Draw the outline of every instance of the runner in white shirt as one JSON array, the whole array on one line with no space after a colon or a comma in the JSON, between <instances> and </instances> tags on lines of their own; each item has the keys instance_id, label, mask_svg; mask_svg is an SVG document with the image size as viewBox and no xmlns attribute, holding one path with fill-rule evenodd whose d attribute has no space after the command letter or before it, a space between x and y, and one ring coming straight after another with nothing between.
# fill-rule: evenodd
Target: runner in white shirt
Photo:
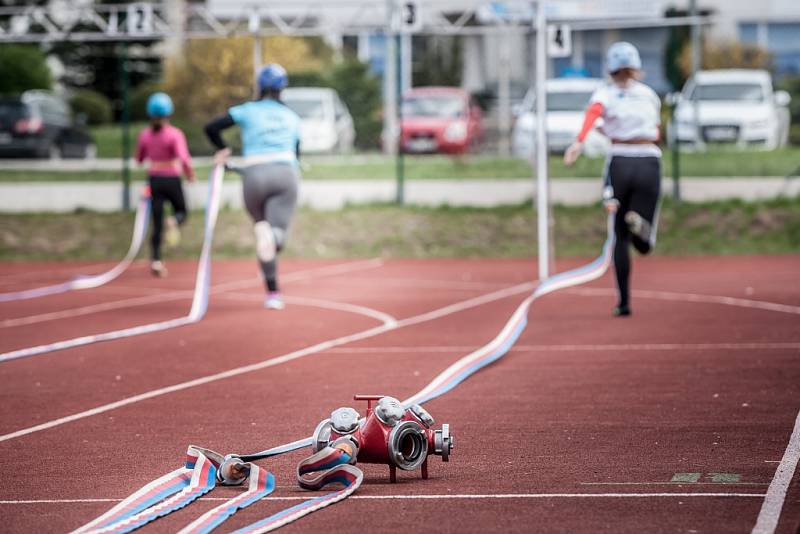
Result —
<instances>
[{"instance_id":1,"label":"runner in white shirt","mask_svg":"<svg viewBox=\"0 0 800 534\"><path fill-rule=\"evenodd\" d=\"M607 54L607 68L612 79L605 85L597 89L591 98L582 129L577 139L564 153L564 162L571 166L581 154L584 140L598 118L603 118L602 132L611 139L612 143L606 162L603 197L607 209L616 212L614 261L619 297L613 314L627 317L631 312L629 300L630 254L630 243L642 254L648 254L655 245L661 174L661 152L658 146L660 119L660 100L653 90L638 80L641 73L641 60L637 49L628 42L617 42L610 47Z\"/></svg>"}]
</instances>

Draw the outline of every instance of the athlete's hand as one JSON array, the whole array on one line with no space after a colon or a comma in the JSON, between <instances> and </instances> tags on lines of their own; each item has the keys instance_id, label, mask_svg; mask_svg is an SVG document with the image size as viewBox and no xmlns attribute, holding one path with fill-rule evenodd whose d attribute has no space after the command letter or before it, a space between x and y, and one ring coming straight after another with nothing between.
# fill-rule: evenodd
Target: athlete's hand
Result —
<instances>
[{"instance_id":1,"label":"athlete's hand","mask_svg":"<svg viewBox=\"0 0 800 534\"><path fill-rule=\"evenodd\" d=\"M218 151L214 154L213 161L214 165L224 165L227 159L232 153L230 148L225 148Z\"/></svg>"},{"instance_id":2,"label":"athlete's hand","mask_svg":"<svg viewBox=\"0 0 800 534\"><path fill-rule=\"evenodd\" d=\"M564 158L563 158L565 165L569 166L573 165L578 158L582 152L583 147L583 143L579 141L574 141L567 149L564 154Z\"/></svg>"},{"instance_id":3,"label":"athlete's hand","mask_svg":"<svg viewBox=\"0 0 800 534\"><path fill-rule=\"evenodd\" d=\"M191 183L196 182L196 176L193 170L192 172L188 173L187 176L187 181Z\"/></svg>"},{"instance_id":4,"label":"athlete's hand","mask_svg":"<svg viewBox=\"0 0 800 534\"><path fill-rule=\"evenodd\" d=\"M619 201L615 198L610 198L612 199L607 199L603 201L604 207L608 214L613 214L617 212L619 207Z\"/></svg>"}]
</instances>

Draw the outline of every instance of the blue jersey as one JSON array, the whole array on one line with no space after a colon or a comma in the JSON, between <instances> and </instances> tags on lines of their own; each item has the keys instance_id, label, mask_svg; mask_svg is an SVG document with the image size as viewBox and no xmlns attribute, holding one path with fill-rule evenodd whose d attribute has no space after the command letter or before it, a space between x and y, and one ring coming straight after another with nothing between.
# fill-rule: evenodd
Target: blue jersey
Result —
<instances>
[{"instance_id":1,"label":"blue jersey","mask_svg":"<svg viewBox=\"0 0 800 534\"><path fill-rule=\"evenodd\" d=\"M296 113L280 102L269 99L249 102L230 108L228 113L234 121L240 128L244 156L274 155L279 157L285 155L285 160L296 162L296 149L299 138L300 119Z\"/></svg>"}]
</instances>

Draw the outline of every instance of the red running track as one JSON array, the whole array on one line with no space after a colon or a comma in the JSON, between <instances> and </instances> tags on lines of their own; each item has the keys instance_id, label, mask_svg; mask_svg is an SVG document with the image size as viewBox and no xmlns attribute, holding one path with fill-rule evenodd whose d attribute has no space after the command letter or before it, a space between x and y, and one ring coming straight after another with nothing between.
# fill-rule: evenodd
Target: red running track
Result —
<instances>
[{"instance_id":1,"label":"red running track","mask_svg":"<svg viewBox=\"0 0 800 534\"><path fill-rule=\"evenodd\" d=\"M366 481L354 497L284 528L286 532L322 531L334 524L340 532L401 532L429 530L448 532L749 532L753 527L800 410L800 257L657 258L638 259L634 276L633 317L612 318L613 284L610 275L588 286L548 295L533 305L529 325L510 354L427 406L438 422L449 422L457 438L450 464L433 462L429 481L403 472L397 485L389 485L386 469L366 465ZM407 398L459 357L493 338L525 294L523 289L496 293L531 280L535 262L518 260L426 261L284 262L286 310L273 313L260 308L261 290L250 261L215 261L210 312L201 323L169 331L73 349L0 364L2 416L0 420L0 516L4 532L64 532L82 525L149 481L179 466L188 443L223 451L249 452L304 437L335 407L353 404L352 393L381 393ZM181 316L189 309L194 263L171 263L171 278L155 281L140 264L106 287L0 306L0 351ZM159 389L261 361L459 303L449 312L258 370L161 395ZM278 488L273 496L235 515L223 525L223 532L240 527L309 496L292 484L298 452L263 463L277 476ZM2 289L16 290L74 275L76 265L0 264ZM205 499L144 528L151 532L174 532L220 501ZM800 479L794 474L776 531L795 533L800 525ZM148 392L154 396L113 408L108 404ZM238 490L219 487L211 497L228 498ZM489 294L482 304L469 300Z\"/></svg>"}]
</instances>

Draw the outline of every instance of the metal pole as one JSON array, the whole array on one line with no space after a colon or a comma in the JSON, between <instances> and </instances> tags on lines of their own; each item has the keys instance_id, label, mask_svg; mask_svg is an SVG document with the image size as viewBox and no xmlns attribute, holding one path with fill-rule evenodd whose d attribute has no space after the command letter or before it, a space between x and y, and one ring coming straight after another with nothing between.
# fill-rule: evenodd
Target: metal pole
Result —
<instances>
[{"instance_id":1,"label":"metal pole","mask_svg":"<svg viewBox=\"0 0 800 534\"><path fill-rule=\"evenodd\" d=\"M540 281L549 278L549 222L548 159L546 129L546 87L547 65L546 38L546 0L539 0L536 4L536 133L536 166L537 190L536 201L538 225L538 268Z\"/></svg>"},{"instance_id":2,"label":"metal pole","mask_svg":"<svg viewBox=\"0 0 800 534\"><path fill-rule=\"evenodd\" d=\"M130 211L130 168L129 164L130 152L130 125L129 102L129 79L128 56L128 44L126 40L122 45L123 54L120 63L120 72L122 99L121 121L122 125L122 178L123 182L122 205L123 211Z\"/></svg>"},{"instance_id":3,"label":"metal pole","mask_svg":"<svg viewBox=\"0 0 800 534\"><path fill-rule=\"evenodd\" d=\"M260 28L260 17L258 12L254 9L250 14L248 20L248 28L253 37L253 82L254 98L259 99L261 95L259 90L258 75L263 62L262 53L262 39L258 32Z\"/></svg>"},{"instance_id":4,"label":"metal pole","mask_svg":"<svg viewBox=\"0 0 800 534\"><path fill-rule=\"evenodd\" d=\"M394 5L393 0L386 0L386 17L385 46L383 91L384 107L383 144L385 154L392 154L397 147L395 137L397 133L397 105L396 96L397 74L397 66L394 60L396 44L392 30L392 20Z\"/></svg>"},{"instance_id":5,"label":"metal pole","mask_svg":"<svg viewBox=\"0 0 800 534\"><path fill-rule=\"evenodd\" d=\"M398 80L396 87L396 98L398 115L398 119L397 123L399 128L397 138L396 169L396 203L401 206L404 202L404 154L402 148L402 103L401 99L402 91L402 81ZM402 60L401 34L397 34L395 47L397 72L400 72Z\"/></svg>"},{"instance_id":6,"label":"metal pole","mask_svg":"<svg viewBox=\"0 0 800 534\"><path fill-rule=\"evenodd\" d=\"M695 93L692 104L692 113L697 146L703 145L704 141L700 122L697 92L697 72L701 69L702 63L702 48L700 32L701 29L698 17L697 4L696 0L689 0L689 14L692 20L690 28L690 36L692 52L691 76L695 83ZM680 190L678 182L674 182L674 189L675 200L680 202ZM679 149L677 142L676 149Z\"/></svg>"},{"instance_id":7,"label":"metal pole","mask_svg":"<svg viewBox=\"0 0 800 534\"><path fill-rule=\"evenodd\" d=\"M671 147L672 157L672 169L673 191L673 197L676 202L680 202L681 198L680 187L680 145L678 137L675 117L675 113L677 106L677 98L676 101L671 102L671 135L669 141Z\"/></svg>"},{"instance_id":8,"label":"metal pole","mask_svg":"<svg viewBox=\"0 0 800 534\"><path fill-rule=\"evenodd\" d=\"M506 24L500 26L496 35L500 49L499 59L498 92L498 122L499 138L498 151L501 156L508 156L510 153L510 140L511 118L510 95L510 67L511 55L510 30Z\"/></svg>"},{"instance_id":9,"label":"metal pole","mask_svg":"<svg viewBox=\"0 0 800 534\"><path fill-rule=\"evenodd\" d=\"M258 78L258 74L263 62L262 53L262 39L257 33L254 37L253 62L254 70L254 91L256 100L260 97L259 93Z\"/></svg>"}]
</instances>

